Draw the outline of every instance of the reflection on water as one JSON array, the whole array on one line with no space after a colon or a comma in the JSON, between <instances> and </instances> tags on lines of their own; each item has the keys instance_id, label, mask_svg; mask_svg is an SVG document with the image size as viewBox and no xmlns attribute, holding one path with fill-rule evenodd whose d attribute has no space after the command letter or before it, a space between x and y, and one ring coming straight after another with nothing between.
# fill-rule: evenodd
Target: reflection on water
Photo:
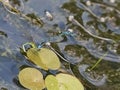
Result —
<instances>
[{"instance_id":1,"label":"reflection on water","mask_svg":"<svg viewBox=\"0 0 120 90\"><path fill-rule=\"evenodd\" d=\"M120 78L120 72L119 74L120 69L119 64L120 66L120 20L119 22L120 16L120 0L58 0L60 1L54 0L10 0L10 4L24 15L30 15L30 20L24 18L19 15L11 13L10 8L5 8L1 2L0 5L0 19L0 68L1 66L0 75L0 88L11 88L11 90L17 90L13 87L21 88L10 83L13 83L12 79L18 74L20 62L23 64L24 58L19 52L19 48L24 43L33 41L37 43L40 43L44 41L48 41L52 42L52 46L57 50L64 55L64 56L70 63L74 65L71 69L76 76L81 79L86 89L95 90L119 90L120 86L120 81L118 81ZM101 81L101 82L93 80L93 73L86 72L88 76L84 77L85 70L81 72L80 67L85 65L90 66L94 65L100 57L104 55L107 51L108 53L98 65L92 72L95 72L97 76L105 75ZM51 21L47 19L44 12L47 9L53 16L53 20ZM60 36L61 32L65 32L69 29L72 29L75 35L61 35ZM41 27L37 24L35 24L39 17L43 22L43 26ZM74 20L69 21L69 17L70 15L74 16ZM11 70L12 67L16 68L15 72Z\"/></svg>"}]
</instances>

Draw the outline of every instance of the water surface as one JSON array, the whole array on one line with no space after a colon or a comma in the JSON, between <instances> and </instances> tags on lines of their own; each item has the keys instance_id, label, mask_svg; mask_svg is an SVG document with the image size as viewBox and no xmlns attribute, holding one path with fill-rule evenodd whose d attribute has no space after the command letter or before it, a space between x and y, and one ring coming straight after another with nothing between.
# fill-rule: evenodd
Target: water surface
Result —
<instances>
[{"instance_id":1,"label":"water surface","mask_svg":"<svg viewBox=\"0 0 120 90\"><path fill-rule=\"evenodd\" d=\"M71 64L71 69L75 75L83 84L86 90L119 90L120 88L120 45L120 2L119 0L115 0L115 2L110 2L110 0L90 0L90 6L87 0L18 0L22 3L15 3L16 0L10 0L11 4L19 10L24 14L35 14L35 16L40 18L44 23L42 27L37 24L35 24L16 14L11 13L7 10L5 8L1 2L0 5L0 60L0 89L4 88L10 90L21 90L22 86L20 86L16 78L20 69L21 65L26 65L24 56L20 54L19 48L23 44L27 42L33 42L40 43L44 41L48 41L52 42L52 45L54 49L59 51ZM93 66L97 61L97 60L103 56L107 51L107 55L103 59L98 65L97 67L90 72L86 72L87 67ZM65 32L69 29L72 29L74 34L75 35L67 35L63 37L58 35L59 32ZM45 10L48 10L53 16L53 20L49 21L45 15ZM68 19L70 15L73 15L77 23L73 21L71 23Z\"/></svg>"}]
</instances>

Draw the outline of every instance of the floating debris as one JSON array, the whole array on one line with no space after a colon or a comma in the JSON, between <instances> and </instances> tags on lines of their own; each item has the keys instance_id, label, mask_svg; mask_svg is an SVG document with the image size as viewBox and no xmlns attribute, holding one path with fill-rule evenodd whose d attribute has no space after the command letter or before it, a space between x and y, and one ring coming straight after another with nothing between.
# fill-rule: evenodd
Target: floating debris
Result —
<instances>
[{"instance_id":1,"label":"floating debris","mask_svg":"<svg viewBox=\"0 0 120 90\"><path fill-rule=\"evenodd\" d=\"M53 20L53 16L49 11L45 10L45 16L46 16L48 20L52 21Z\"/></svg>"},{"instance_id":2,"label":"floating debris","mask_svg":"<svg viewBox=\"0 0 120 90\"><path fill-rule=\"evenodd\" d=\"M101 22L105 22L106 19L103 17L101 17L100 20Z\"/></svg>"},{"instance_id":3,"label":"floating debris","mask_svg":"<svg viewBox=\"0 0 120 90\"><path fill-rule=\"evenodd\" d=\"M68 18L69 21L73 21L74 20L74 16L72 15L71 14Z\"/></svg>"},{"instance_id":4,"label":"floating debris","mask_svg":"<svg viewBox=\"0 0 120 90\"><path fill-rule=\"evenodd\" d=\"M89 0L85 2L87 3L86 4L87 6L91 6L91 1Z\"/></svg>"}]
</instances>

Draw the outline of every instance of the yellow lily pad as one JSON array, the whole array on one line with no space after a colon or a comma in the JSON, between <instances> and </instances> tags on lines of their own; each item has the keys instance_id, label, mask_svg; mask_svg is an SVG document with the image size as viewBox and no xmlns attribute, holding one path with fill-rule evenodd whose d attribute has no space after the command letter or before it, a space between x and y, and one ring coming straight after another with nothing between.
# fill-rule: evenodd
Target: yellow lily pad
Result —
<instances>
[{"instance_id":1,"label":"yellow lily pad","mask_svg":"<svg viewBox=\"0 0 120 90\"><path fill-rule=\"evenodd\" d=\"M42 73L38 70L34 68L26 68L20 71L18 76L20 84L26 88L30 89L31 90L43 90L41 89L45 88L45 86Z\"/></svg>"},{"instance_id":2,"label":"yellow lily pad","mask_svg":"<svg viewBox=\"0 0 120 90\"><path fill-rule=\"evenodd\" d=\"M55 75L57 76L49 75L47 76L45 80L45 84L47 88L47 90L84 90L84 88L80 81L75 77L71 75L67 74L60 73L60 74Z\"/></svg>"},{"instance_id":3,"label":"yellow lily pad","mask_svg":"<svg viewBox=\"0 0 120 90\"><path fill-rule=\"evenodd\" d=\"M40 58L41 60L44 64L44 66L45 64L47 68L52 70L56 70L60 68L60 64L61 65L58 57L53 51L46 48L41 48L40 52L39 56L40 54Z\"/></svg>"},{"instance_id":4,"label":"yellow lily pad","mask_svg":"<svg viewBox=\"0 0 120 90\"><path fill-rule=\"evenodd\" d=\"M41 51L36 48L32 48L27 51L27 55L28 59L38 66L39 66L45 70L48 70L48 67L44 64L43 63L41 60L39 53Z\"/></svg>"},{"instance_id":5,"label":"yellow lily pad","mask_svg":"<svg viewBox=\"0 0 120 90\"><path fill-rule=\"evenodd\" d=\"M45 84L47 88L47 90L59 90L58 81L55 76L51 75L48 75L45 79Z\"/></svg>"},{"instance_id":6,"label":"yellow lily pad","mask_svg":"<svg viewBox=\"0 0 120 90\"><path fill-rule=\"evenodd\" d=\"M59 69L61 64L60 63L59 59L55 53L53 51L46 48L41 48L40 50L36 48L32 48L27 51L27 56L30 61L31 59L31 61L45 70L52 69L50 70L55 70Z\"/></svg>"},{"instance_id":7,"label":"yellow lily pad","mask_svg":"<svg viewBox=\"0 0 120 90\"><path fill-rule=\"evenodd\" d=\"M59 90L84 90L84 88L80 81L75 77L71 75L67 74L61 74L63 73L56 75L56 77L58 81L60 87Z\"/></svg>"}]
</instances>

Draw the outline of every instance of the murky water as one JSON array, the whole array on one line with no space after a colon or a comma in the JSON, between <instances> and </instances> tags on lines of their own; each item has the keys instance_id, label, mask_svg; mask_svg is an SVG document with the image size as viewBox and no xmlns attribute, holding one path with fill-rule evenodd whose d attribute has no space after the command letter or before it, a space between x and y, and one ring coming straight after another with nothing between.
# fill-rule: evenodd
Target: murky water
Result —
<instances>
[{"instance_id":1,"label":"murky water","mask_svg":"<svg viewBox=\"0 0 120 90\"><path fill-rule=\"evenodd\" d=\"M66 59L67 61L71 63L70 67L75 76L80 79L84 86L86 90L120 90L120 46L120 0L89 0L91 1L85 0L10 0L11 4L14 7L19 10L25 15L31 15L35 14L30 18L40 18L43 22L43 26L41 27L38 22L36 25L33 20L29 21L22 17L14 13L11 13L7 7L7 10L1 2L0 5L0 88L4 90L4 89L13 90L19 90L23 89L17 81L17 75L22 65L26 65L24 56L20 54L19 48L24 43L33 41L37 43L40 43L44 41L48 41L52 42L52 45L54 49L59 51ZM89 72L85 72L87 68L92 66L96 63L98 59L102 57L107 51L107 55L103 59L96 67L96 68ZM53 15L53 19L51 22L45 15L45 10L47 10ZM72 28L74 35L68 34L63 35L65 36L57 35L61 32L66 32ZM72 15L75 17L69 22L69 16Z\"/></svg>"}]
</instances>

